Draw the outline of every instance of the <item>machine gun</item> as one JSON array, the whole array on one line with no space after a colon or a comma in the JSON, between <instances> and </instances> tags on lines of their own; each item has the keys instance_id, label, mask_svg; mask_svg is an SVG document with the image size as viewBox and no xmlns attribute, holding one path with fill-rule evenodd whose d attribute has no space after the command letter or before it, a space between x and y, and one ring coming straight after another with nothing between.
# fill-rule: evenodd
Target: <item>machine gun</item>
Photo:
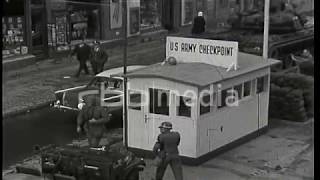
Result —
<instances>
[{"instance_id":1,"label":"machine gun","mask_svg":"<svg viewBox=\"0 0 320 180\"><path fill-rule=\"evenodd\" d=\"M107 147L98 148L94 148L70 146L65 146L61 147L57 146L50 146L52 147L40 150L42 174L50 179L59 180L139 180L139 172L144 170L145 164L144 160L136 157L131 152L108 149Z\"/></svg>"}]
</instances>

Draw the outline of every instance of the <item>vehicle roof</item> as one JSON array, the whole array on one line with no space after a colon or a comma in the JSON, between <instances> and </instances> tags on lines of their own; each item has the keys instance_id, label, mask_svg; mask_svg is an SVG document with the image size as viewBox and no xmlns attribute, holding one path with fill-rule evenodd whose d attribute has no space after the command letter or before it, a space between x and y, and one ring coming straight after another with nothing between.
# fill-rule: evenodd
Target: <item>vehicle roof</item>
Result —
<instances>
[{"instance_id":1,"label":"vehicle roof","mask_svg":"<svg viewBox=\"0 0 320 180\"><path fill-rule=\"evenodd\" d=\"M96 75L98 77L106 77L110 78L111 76L115 78L119 78L121 77L116 75L121 74L123 74L123 67L117 67L119 68L114 68L106 70ZM139 69L147 66L143 65L130 65L132 66L127 66L127 72Z\"/></svg>"},{"instance_id":2,"label":"vehicle roof","mask_svg":"<svg viewBox=\"0 0 320 180\"><path fill-rule=\"evenodd\" d=\"M260 56L250 54L240 53L239 51L238 58L238 69L228 71L224 68L211 65L203 63L179 63L176 65L163 65L163 66L159 63L140 69L127 73L127 77L132 78L160 78L178 82L200 87L206 86L213 83L228 79L264 68L269 67L280 62L280 61L273 59L265 60Z\"/></svg>"}]
</instances>

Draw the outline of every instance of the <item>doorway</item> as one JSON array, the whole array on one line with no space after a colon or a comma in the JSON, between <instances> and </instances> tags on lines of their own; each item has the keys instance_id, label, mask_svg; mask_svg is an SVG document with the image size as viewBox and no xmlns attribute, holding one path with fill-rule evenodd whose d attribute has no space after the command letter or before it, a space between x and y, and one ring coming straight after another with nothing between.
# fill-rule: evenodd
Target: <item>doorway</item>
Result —
<instances>
[{"instance_id":1,"label":"doorway","mask_svg":"<svg viewBox=\"0 0 320 180\"><path fill-rule=\"evenodd\" d=\"M47 44L46 17L46 13L44 9L44 4L36 5L31 4L31 39L30 37L32 49L32 54L33 54L38 57L45 57L47 54Z\"/></svg>"},{"instance_id":2,"label":"doorway","mask_svg":"<svg viewBox=\"0 0 320 180\"><path fill-rule=\"evenodd\" d=\"M174 1L170 0L163 0L162 15L162 23L163 27L169 31L173 30L174 28Z\"/></svg>"}]
</instances>

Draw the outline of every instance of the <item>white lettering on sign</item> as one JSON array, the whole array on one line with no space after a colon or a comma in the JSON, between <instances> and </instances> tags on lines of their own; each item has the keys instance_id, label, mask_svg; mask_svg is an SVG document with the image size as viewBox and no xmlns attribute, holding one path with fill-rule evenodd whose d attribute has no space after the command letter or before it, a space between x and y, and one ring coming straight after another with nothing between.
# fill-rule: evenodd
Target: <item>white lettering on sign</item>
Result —
<instances>
[{"instance_id":1,"label":"white lettering on sign","mask_svg":"<svg viewBox=\"0 0 320 180\"><path fill-rule=\"evenodd\" d=\"M231 65L237 67L238 49L238 42L231 41L211 40L191 38L173 37L168 36L166 46L166 58L171 57L171 56L176 58L178 62L199 62L226 68L229 68Z\"/></svg>"}]
</instances>

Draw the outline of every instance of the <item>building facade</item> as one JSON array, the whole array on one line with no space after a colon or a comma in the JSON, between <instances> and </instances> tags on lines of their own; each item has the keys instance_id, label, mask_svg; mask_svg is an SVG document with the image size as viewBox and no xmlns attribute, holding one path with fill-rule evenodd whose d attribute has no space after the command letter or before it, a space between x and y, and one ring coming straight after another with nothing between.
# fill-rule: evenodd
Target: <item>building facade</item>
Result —
<instances>
[{"instance_id":1,"label":"building facade","mask_svg":"<svg viewBox=\"0 0 320 180\"><path fill-rule=\"evenodd\" d=\"M123 2L126 0L74 0L70 1L66 0L7 0L3 2L4 4L4 15L2 19L3 29L2 28L3 40L3 59L18 57L28 54L32 54L38 57L52 57L61 52L69 52L76 44L81 42L83 38L88 42L97 40L104 44L113 46L124 37L123 8ZM193 20L198 11L202 11L206 20L207 31L212 31L227 26L227 20L230 14L237 10L244 11L253 9L264 1L262 0L154 0L127 0L127 16L128 30L126 33L130 40L139 43L147 39L164 38L167 33L175 33L190 34ZM300 11L310 11L314 9L313 0L286 0L300 7L304 7Z\"/></svg>"}]
</instances>

